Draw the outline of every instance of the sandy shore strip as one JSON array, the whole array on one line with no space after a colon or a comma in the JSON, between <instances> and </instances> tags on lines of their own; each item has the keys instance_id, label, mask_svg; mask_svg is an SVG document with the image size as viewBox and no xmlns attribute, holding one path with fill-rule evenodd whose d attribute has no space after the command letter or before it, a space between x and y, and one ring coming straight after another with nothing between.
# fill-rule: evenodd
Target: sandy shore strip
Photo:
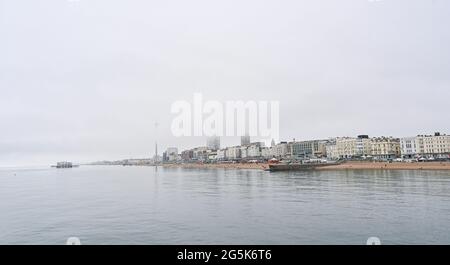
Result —
<instances>
[{"instance_id":1,"label":"sandy shore strip","mask_svg":"<svg viewBox=\"0 0 450 265\"><path fill-rule=\"evenodd\" d=\"M365 162L350 161L337 165L322 166L315 169L318 170L348 170L355 169L359 170L363 169L367 170L371 169L376 170L446 170L450 170L450 162L420 162L412 163L394 162L390 163L384 162ZM216 163L212 164L190 163L184 164L164 164L163 167L184 168L195 168L199 169L203 168L208 169L250 169L261 170L268 169L269 165L266 163Z\"/></svg>"},{"instance_id":2,"label":"sandy shore strip","mask_svg":"<svg viewBox=\"0 0 450 265\"><path fill-rule=\"evenodd\" d=\"M319 170L331 170L354 169L372 169L395 170L450 170L450 162L417 162L413 163L399 162L394 162L390 163L386 162L362 162L350 161L337 165L333 165L316 168Z\"/></svg>"}]
</instances>

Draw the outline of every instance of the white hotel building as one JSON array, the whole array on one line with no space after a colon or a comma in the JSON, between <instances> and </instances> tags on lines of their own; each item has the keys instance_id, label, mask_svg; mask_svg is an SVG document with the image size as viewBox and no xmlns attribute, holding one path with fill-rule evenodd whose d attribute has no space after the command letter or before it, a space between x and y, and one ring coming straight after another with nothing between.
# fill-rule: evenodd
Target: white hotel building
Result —
<instances>
[{"instance_id":1,"label":"white hotel building","mask_svg":"<svg viewBox=\"0 0 450 265\"><path fill-rule=\"evenodd\" d=\"M450 135L441 134L437 132L433 135L420 135L413 137L406 137L400 139L401 154L403 158L429 157L438 158L450 158Z\"/></svg>"}]
</instances>

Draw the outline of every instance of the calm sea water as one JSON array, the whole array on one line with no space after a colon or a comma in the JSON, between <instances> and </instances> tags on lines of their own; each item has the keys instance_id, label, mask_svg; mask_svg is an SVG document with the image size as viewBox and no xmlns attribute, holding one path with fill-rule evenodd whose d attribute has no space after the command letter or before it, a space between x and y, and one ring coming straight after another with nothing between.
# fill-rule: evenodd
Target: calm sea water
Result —
<instances>
[{"instance_id":1,"label":"calm sea water","mask_svg":"<svg viewBox=\"0 0 450 265\"><path fill-rule=\"evenodd\" d=\"M380 238L383 244L450 244L450 171L367 171L361 170L343 171L281 172L273 173L255 170L195 169L105 166L84 166L79 168L67 169L42 168L38 169L0 169L0 244L64 244L68 237L78 236L83 244L365 244L368 237L375 236Z\"/></svg>"}]
</instances>

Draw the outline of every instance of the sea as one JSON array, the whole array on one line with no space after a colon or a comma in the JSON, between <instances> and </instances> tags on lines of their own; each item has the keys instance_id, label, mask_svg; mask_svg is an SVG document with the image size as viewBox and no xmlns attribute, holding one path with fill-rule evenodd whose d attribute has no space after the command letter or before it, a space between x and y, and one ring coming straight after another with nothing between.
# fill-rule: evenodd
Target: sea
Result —
<instances>
[{"instance_id":1,"label":"sea","mask_svg":"<svg viewBox=\"0 0 450 265\"><path fill-rule=\"evenodd\" d=\"M0 168L0 244L66 244L68 237L77 237L82 244L148 244L152 245L171 244L340 244L365 245L369 237L376 237L384 244L450 244L450 171L402 170L343 170L275 172L247 169L196 169L141 166L81 166L77 168L26 167Z\"/></svg>"}]
</instances>

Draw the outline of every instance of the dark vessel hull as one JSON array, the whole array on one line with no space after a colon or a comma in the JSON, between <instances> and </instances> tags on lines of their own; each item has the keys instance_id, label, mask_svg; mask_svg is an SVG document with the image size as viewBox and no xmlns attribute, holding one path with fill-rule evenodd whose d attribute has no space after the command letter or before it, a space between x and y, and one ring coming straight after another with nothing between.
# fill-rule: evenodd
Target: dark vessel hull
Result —
<instances>
[{"instance_id":1,"label":"dark vessel hull","mask_svg":"<svg viewBox=\"0 0 450 265\"><path fill-rule=\"evenodd\" d=\"M309 170L313 170L319 167L323 167L327 166L341 164L338 162L334 163L328 163L302 164L298 163L294 164L269 164L268 172L269 171L273 172L276 171L296 171Z\"/></svg>"}]
</instances>

